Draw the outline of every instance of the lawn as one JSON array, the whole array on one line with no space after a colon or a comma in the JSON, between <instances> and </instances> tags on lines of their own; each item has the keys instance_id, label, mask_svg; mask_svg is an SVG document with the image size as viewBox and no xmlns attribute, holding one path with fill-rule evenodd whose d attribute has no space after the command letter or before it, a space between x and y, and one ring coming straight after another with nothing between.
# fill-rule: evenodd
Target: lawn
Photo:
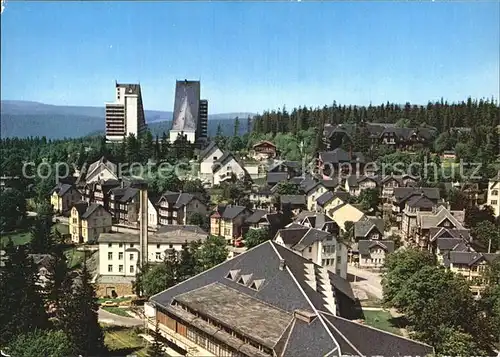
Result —
<instances>
[{"instance_id":1,"label":"lawn","mask_svg":"<svg viewBox=\"0 0 500 357\"><path fill-rule=\"evenodd\" d=\"M65 252L66 257L68 266L71 269L77 268L79 266L83 263L85 256L85 252L81 251L78 251L76 247L69 247Z\"/></svg>"},{"instance_id":2,"label":"lawn","mask_svg":"<svg viewBox=\"0 0 500 357\"><path fill-rule=\"evenodd\" d=\"M31 239L31 234L28 229L14 233L3 234L0 239L0 245L3 246L7 244L9 237L15 246L19 245L23 245L29 243ZM61 223L53 224L53 230L57 229L61 234L68 234L69 230L69 226Z\"/></svg>"},{"instance_id":3,"label":"lawn","mask_svg":"<svg viewBox=\"0 0 500 357\"><path fill-rule=\"evenodd\" d=\"M371 311L363 310L364 316L365 324L382 330L396 334L401 335L401 331L394 323L395 320L390 313L391 312L381 310L377 311Z\"/></svg>"},{"instance_id":4,"label":"lawn","mask_svg":"<svg viewBox=\"0 0 500 357\"><path fill-rule=\"evenodd\" d=\"M129 309L126 309L118 307L102 307L102 309L108 312L121 316L128 317L132 317L125 311Z\"/></svg>"},{"instance_id":5,"label":"lawn","mask_svg":"<svg viewBox=\"0 0 500 357\"><path fill-rule=\"evenodd\" d=\"M136 330L130 328L126 328L114 326L105 326L103 327L105 339L105 343L110 352L107 356L123 356L133 354L139 357L147 357L146 348L146 341L137 334Z\"/></svg>"}]
</instances>

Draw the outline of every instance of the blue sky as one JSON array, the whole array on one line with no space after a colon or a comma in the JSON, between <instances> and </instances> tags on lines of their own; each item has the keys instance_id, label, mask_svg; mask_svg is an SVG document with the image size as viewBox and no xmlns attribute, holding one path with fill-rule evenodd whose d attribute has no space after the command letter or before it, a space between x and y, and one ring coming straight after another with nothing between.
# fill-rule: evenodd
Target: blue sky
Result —
<instances>
[{"instance_id":1,"label":"blue sky","mask_svg":"<svg viewBox=\"0 0 500 357\"><path fill-rule=\"evenodd\" d=\"M214 3L180 2L20 2L8 0L1 21L1 99L38 101L50 104L102 106L114 97L114 82L141 82L145 109L172 110L175 79L202 79L202 96L208 99L210 113L242 111L260 112L285 105L289 108L300 105L319 106L336 101L343 104L379 104L386 101L423 104L443 97L451 101L463 100L469 97L499 97L500 6L498 1L375 2L285 2L263 3L254 2Z\"/></svg>"}]
</instances>

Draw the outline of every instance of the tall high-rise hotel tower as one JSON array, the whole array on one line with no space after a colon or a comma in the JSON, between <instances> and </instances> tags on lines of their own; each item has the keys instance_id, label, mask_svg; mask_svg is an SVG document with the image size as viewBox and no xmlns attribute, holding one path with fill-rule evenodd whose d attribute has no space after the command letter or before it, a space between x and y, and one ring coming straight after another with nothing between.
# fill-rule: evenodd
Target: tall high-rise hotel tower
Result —
<instances>
[{"instance_id":1,"label":"tall high-rise hotel tower","mask_svg":"<svg viewBox=\"0 0 500 357\"><path fill-rule=\"evenodd\" d=\"M208 106L208 100L200 100L200 81L182 80L176 82L173 119L172 127L170 131L169 140L172 144L177 139L179 134L186 136L187 141L194 143L198 143L201 141L206 140L207 136Z\"/></svg>"},{"instance_id":2,"label":"tall high-rise hotel tower","mask_svg":"<svg viewBox=\"0 0 500 357\"><path fill-rule=\"evenodd\" d=\"M106 108L105 113L106 135L106 140L112 142L118 142L122 141L132 133L137 137L146 129L144 110L142 101L141 88L139 84L122 84L116 83L116 100L111 103L105 103Z\"/></svg>"}]
</instances>

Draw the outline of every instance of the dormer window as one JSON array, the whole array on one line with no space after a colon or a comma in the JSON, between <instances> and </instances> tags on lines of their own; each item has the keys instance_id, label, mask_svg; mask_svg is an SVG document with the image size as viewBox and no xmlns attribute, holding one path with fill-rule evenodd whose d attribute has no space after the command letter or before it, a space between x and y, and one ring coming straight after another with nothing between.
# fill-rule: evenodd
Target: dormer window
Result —
<instances>
[{"instance_id":1,"label":"dormer window","mask_svg":"<svg viewBox=\"0 0 500 357\"><path fill-rule=\"evenodd\" d=\"M242 275L238 280L238 284L242 284L243 285L248 286L252 277L252 274L245 274L247 275Z\"/></svg>"},{"instance_id":2,"label":"dormer window","mask_svg":"<svg viewBox=\"0 0 500 357\"><path fill-rule=\"evenodd\" d=\"M251 283L250 288L254 290L259 291L261 287L262 287L264 283L264 279L256 279Z\"/></svg>"}]
</instances>

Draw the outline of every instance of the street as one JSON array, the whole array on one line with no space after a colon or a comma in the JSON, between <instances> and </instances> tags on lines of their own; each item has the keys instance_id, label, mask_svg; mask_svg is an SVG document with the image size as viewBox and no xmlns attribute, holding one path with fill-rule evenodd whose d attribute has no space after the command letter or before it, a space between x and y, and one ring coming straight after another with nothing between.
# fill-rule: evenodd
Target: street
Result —
<instances>
[{"instance_id":1,"label":"street","mask_svg":"<svg viewBox=\"0 0 500 357\"><path fill-rule=\"evenodd\" d=\"M348 265L348 274L364 279L360 281L357 278L353 284L357 286L371 294L375 296L376 298L381 299L383 298L383 294L381 282L381 278L380 274L360 269L355 267L351 265Z\"/></svg>"},{"instance_id":2,"label":"street","mask_svg":"<svg viewBox=\"0 0 500 357\"><path fill-rule=\"evenodd\" d=\"M109 312L99 308L98 312L98 316L99 322L111 325L121 326L126 327L130 327L141 326L144 324L143 320L130 317L126 317L117 315Z\"/></svg>"}]
</instances>

